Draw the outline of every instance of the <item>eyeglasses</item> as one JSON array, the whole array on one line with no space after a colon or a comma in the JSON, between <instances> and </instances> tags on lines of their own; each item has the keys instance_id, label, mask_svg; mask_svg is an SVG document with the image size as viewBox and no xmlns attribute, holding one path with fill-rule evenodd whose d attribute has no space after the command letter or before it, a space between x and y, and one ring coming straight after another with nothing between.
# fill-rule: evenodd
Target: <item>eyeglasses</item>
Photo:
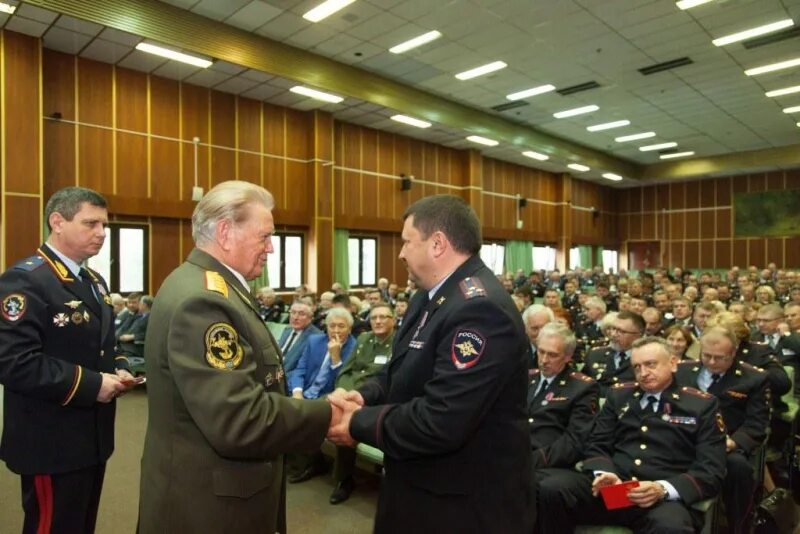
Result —
<instances>
[{"instance_id":1,"label":"eyeglasses","mask_svg":"<svg viewBox=\"0 0 800 534\"><path fill-rule=\"evenodd\" d=\"M731 361L733 358L733 356L725 356L713 355L702 352L700 355L701 359L711 362L718 362L722 363Z\"/></svg>"},{"instance_id":2,"label":"eyeglasses","mask_svg":"<svg viewBox=\"0 0 800 534\"><path fill-rule=\"evenodd\" d=\"M608 328L610 332L617 332L621 334L633 335L637 335L641 333L637 331L627 331L615 326L612 326Z\"/></svg>"},{"instance_id":3,"label":"eyeglasses","mask_svg":"<svg viewBox=\"0 0 800 534\"><path fill-rule=\"evenodd\" d=\"M310 314L308 312L302 311L293 310L289 312L291 316L309 316Z\"/></svg>"},{"instance_id":4,"label":"eyeglasses","mask_svg":"<svg viewBox=\"0 0 800 534\"><path fill-rule=\"evenodd\" d=\"M758 318L756 319L756 323L767 323L782 320L780 319L782 318L779 317L775 318Z\"/></svg>"},{"instance_id":5,"label":"eyeglasses","mask_svg":"<svg viewBox=\"0 0 800 534\"><path fill-rule=\"evenodd\" d=\"M394 317L391 315L373 315L371 316L370 317L370 321L379 321L392 319Z\"/></svg>"}]
</instances>

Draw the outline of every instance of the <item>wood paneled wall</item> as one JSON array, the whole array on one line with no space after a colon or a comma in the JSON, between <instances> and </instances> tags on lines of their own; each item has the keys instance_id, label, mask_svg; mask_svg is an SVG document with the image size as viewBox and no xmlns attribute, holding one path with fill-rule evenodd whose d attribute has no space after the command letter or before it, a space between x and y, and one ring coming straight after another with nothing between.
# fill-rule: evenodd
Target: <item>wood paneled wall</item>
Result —
<instances>
[{"instance_id":1,"label":"wood paneled wall","mask_svg":"<svg viewBox=\"0 0 800 534\"><path fill-rule=\"evenodd\" d=\"M694 268L725 268L734 265L752 265L763 266L773 261L780 266L800 268L800 236L739 238L734 237L733 193L800 188L800 169L778 172L760 173L706 180L657 185L623 190L619 196L619 214L620 236L623 241L661 241L661 265Z\"/></svg>"}]
</instances>

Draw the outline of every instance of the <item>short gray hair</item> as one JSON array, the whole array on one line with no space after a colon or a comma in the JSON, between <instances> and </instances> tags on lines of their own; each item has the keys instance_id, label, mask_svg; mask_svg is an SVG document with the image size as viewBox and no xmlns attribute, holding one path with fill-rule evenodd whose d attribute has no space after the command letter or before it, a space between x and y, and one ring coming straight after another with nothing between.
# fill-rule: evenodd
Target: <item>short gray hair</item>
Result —
<instances>
[{"instance_id":1,"label":"short gray hair","mask_svg":"<svg viewBox=\"0 0 800 534\"><path fill-rule=\"evenodd\" d=\"M349 311L344 308L340 307L336 307L329 309L326 315L325 320L326 325L331 318L337 318L345 320L349 327L352 328L354 320L352 315Z\"/></svg>"},{"instance_id":2,"label":"short gray hair","mask_svg":"<svg viewBox=\"0 0 800 534\"><path fill-rule=\"evenodd\" d=\"M585 308L593 308L600 309L605 314L607 310L607 306L605 302L599 296L593 296L588 298L584 305Z\"/></svg>"},{"instance_id":3,"label":"short gray hair","mask_svg":"<svg viewBox=\"0 0 800 534\"><path fill-rule=\"evenodd\" d=\"M262 204L267 210L272 210L274 206L274 200L272 194L262 187L245 181L225 181L215 186L199 201L192 215L192 237L197 245L204 245L213 241L218 222L222 220L228 220L236 224L243 222L250 216L249 204Z\"/></svg>"},{"instance_id":4,"label":"short gray hair","mask_svg":"<svg viewBox=\"0 0 800 534\"><path fill-rule=\"evenodd\" d=\"M535 315L540 313L544 313L548 318L548 322L553 322L555 319L552 309L540 304L532 304L525 309L522 315L523 321L526 326L527 322L531 315Z\"/></svg>"},{"instance_id":5,"label":"short gray hair","mask_svg":"<svg viewBox=\"0 0 800 534\"><path fill-rule=\"evenodd\" d=\"M52 230L49 220L50 215L54 213L59 213L68 221L72 221L74 217L80 210L83 203L102 208L107 208L107 203L104 197L95 191L87 188L79 187L66 187L54 193L47 202L45 209L45 218L49 230Z\"/></svg>"},{"instance_id":6,"label":"short gray hair","mask_svg":"<svg viewBox=\"0 0 800 534\"><path fill-rule=\"evenodd\" d=\"M659 346L664 353L668 356L672 356L672 352L670 348L665 339L655 336L645 336L634 341L631 348L635 350L643 347L649 345L655 345Z\"/></svg>"},{"instance_id":7,"label":"short gray hair","mask_svg":"<svg viewBox=\"0 0 800 534\"><path fill-rule=\"evenodd\" d=\"M563 352L568 356L572 357L576 348L577 342L575 335L568 327L560 323L552 322L543 326L540 330L537 339L537 346L539 346L542 340L547 337L556 337L562 340L563 346Z\"/></svg>"}]
</instances>

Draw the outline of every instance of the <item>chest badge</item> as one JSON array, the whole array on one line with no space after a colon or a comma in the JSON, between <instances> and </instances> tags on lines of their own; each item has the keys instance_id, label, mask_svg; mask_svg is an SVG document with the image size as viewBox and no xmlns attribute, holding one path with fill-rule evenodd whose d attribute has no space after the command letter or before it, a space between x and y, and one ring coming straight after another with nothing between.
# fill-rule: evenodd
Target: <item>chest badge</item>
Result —
<instances>
[{"instance_id":1,"label":"chest badge","mask_svg":"<svg viewBox=\"0 0 800 534\"><path fill-rule=\"evenodd\" d=\"M69 316L65 313L57 313L53 318L53 323L58 327L65 327L69 322Z\"/></svg>"}]
</instances>

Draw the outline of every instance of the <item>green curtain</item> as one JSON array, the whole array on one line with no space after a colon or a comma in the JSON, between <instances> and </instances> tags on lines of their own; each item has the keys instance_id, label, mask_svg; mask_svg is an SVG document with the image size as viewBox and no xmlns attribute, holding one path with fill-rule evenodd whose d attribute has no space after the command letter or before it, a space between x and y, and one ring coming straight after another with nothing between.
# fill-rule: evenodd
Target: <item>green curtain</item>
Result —
<instances>
[{"instance_id":1,"label":"green curtain","mask_svg":"<svg viewBox=\"0 0 800 534\"><path fill-rule=\"evenodd\" d=\"M349 290L349 253L348 249L349 233L348 229L335 229L334 234L333 254L334 262L334 282L340 283L345 289Z\"/></svg>"},{"instance_id":2,"label":"green curtain","mask_svg":"<svg viewBox=\"0 0 800 534\"><path fill-rule=\"evenodd\" d=\"M596 257L595 266L599 266L599 267L603 268L603 255L604 249L602 246L598 246L596 250Z\"/></svg>"},{"instance_id":3,"label":"green curtain","mask_svg":"<svg viewBox=\"0 0 800 534\"><path fill-rule=\"evenodd\" d=\"M506 272L515 273L518 269L522 269L525 274L530 273L533 269L532 252L534 243L526 241L507 241L505 245L505 250L504 254L505 258L504 262Z\"/></svg>"},{"instance_id":4,"label":"green curtain","mask_svg":"<svg viewBox=\"0 0 800 534\"><path fill-rule=\"evenodd\" d=\"M578 245L579 263L580 267L585 269L592 267L592 247L587 245Z\"/></svg>"}]
</instances>

